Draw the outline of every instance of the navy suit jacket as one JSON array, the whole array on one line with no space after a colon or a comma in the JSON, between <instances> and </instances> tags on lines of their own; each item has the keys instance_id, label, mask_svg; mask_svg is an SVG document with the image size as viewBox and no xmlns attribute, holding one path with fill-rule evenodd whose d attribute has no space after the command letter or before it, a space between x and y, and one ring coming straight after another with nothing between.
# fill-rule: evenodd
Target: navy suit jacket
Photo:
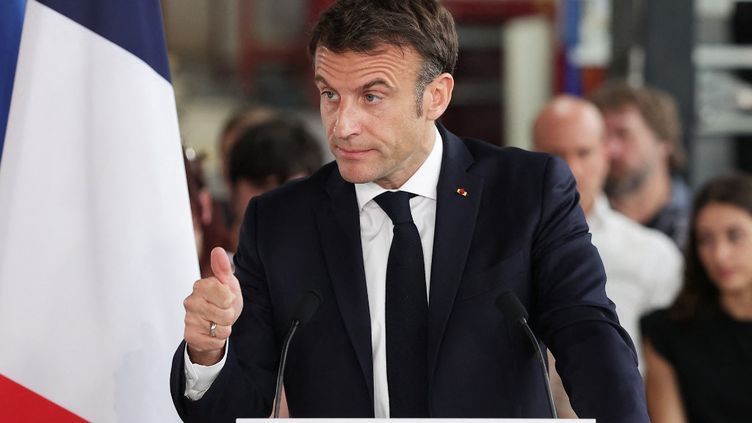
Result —
<instances>
[{"instance_id":1,"label":"navy suit jacket","mask_svg":"<svg viewBox=\"0 0 752 423\"><path fill-rule=\"evenodd\" d=\"M648 422L642 385L631 340L618 323L613 304L606 296L604 268L592 243L578 200L575 182L565 163L551 156L510 148L499 148L477 140L462 140L440 127L444 150L439 181L430 292L428 347L430 412L432 417L547 417L549 413L544 382L534 351L519 324L504 317L495 306L495 298L504 291L513 291L530 313L530 323L543 344L551 350L575 411L582 417L596 417L599 422ZM290 349L284 384L292 417L372 417L374 413L371 331L359 227L359 216L354 186L342 179L335 163L330 163L309 178L289 183L249 202L235 261L244 299L244 310L232 330L226 364L206 395L196 403L184 398L183 343L175 354L171 379L172 396L180 416L187 421L234 421L234 417L264 417L270 414L281 343L290 326L296 304L308 289L317 289L325 300L309 323L298 331ZM469 195L457 195L457 188L463 188Z\"/></svg>"}]
</instances>

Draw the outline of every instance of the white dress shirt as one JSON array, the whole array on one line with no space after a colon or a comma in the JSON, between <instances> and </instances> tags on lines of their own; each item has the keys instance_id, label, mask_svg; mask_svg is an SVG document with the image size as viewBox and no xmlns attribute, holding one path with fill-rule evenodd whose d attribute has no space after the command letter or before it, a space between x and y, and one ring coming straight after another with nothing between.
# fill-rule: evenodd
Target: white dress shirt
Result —
<instances>
[{"instance_id":1,"label":"white dress shirt","mask_svg":"<svg viewBox=\"0 0 752 423\"><path fill-rule=\"evenodd\" d=\"M387 215L373 199L387 190L372 182L363 184L355 184L355 189L359 211L360 231L371 326L374 390L374 410L376 418L389 418L389 399L386 364L385 297L386 271L389 251L393 235L393 224ZM435 131L435 139L433 147L427 159L399 190L417 194L410 201L411 214L420 235L425 263L426 289L427 298L430 291L430 280L436 213L437 188L443 152L443 143L437 128ZM212 366L204 366L192 363L189 359L187 349L184 353L186 382L185 396L192 400L199 400L209 388L223 367L228 351L220 362Z\"/></svg>"},{"instance_id":2,"label":"white dress shirt","mask_svg":"<svg viewBox=\"0 0 752 423\"><path fill-rule=\"evenodd\" d=\"M679 289L683 264L681 254L671 239L659 231L642 226L611 208L605 195L596 196L592 212L586 217L592 236L592 244L597 248L604 265L607 281L605 287L607 295L615 304L617 314L621 325L633 340L638 358L638 366L641 372L644 371L639 328L639 320L641 316L655 309L664 307L671 303ZM559 418L576 418L561 380L553 365L553 358L549 352L551 385Z\"/></svg>"},{"instance_id":3,"label":"white dress shirt","mask_svg":"<svg viewBox=\"0 0 752 423\"><path fill-rule=\"evenodd\" d=\"M655 309L665 307L673 301L680 286L683 261L680 251L670 239L659 231L642 226L611 208L605 195L596 198L592 212L586 217L592 236L592 242L598 250L603 262L607 278L605 287L607 295L615 304L620 323L633 340L638 354L639 369L643 371L639 325L639 320L641 316Z\"/></svg>"},{"instance_id":4,"label":"white dress shirt","mask_svg":"<svg viewBox=\"0 0 752 423\"><path fill-rule=\"evenodd\" d=\"M388 216L373 199L387 190L374 183L355 184L359 210L361 239L370 315L373 367L374 393L374 410L376 418L389 418L389 399L386 363L385 294L387 260L393 236L393 224ZM410 200L411 213L420 235L425 265L426 289L427 297L429 292L436 212L437 185L440 171L443 148L441 137L436 129L436 139L432 151L421 166L399 189L417 195Z\"/></svg>"}]
</instances>

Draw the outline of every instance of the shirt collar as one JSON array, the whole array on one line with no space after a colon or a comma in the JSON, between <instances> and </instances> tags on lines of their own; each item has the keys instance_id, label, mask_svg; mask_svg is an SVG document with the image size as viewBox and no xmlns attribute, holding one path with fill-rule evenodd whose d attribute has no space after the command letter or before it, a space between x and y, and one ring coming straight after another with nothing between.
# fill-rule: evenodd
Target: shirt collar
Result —
<instances>
[{"instance_id":1,"label":"shirt collar","mask_svg":"<svg viewBox=\"0 0 752 423\"><path fill-rule=\"evenodd\" d=\"M443 143L438 128L434 127L435 137L435 141L431 151L426 159L417 170L398 190L409 192L424 197L436 200L437 196L437 187L441 166L443 151ZM387 190L372 182L360 184L354 184L358 203L359 210L363 210L363 207L374 198Z\"/></svg>"}]
</instances>

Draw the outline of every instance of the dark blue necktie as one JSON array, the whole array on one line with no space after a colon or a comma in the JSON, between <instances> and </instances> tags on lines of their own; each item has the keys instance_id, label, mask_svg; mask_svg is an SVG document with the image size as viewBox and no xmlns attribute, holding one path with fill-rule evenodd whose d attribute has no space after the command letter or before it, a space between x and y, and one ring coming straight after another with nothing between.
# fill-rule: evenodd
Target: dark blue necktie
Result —
<instances>
[{"instance_id":1,"label":"dark blue necktie","mask_svg":"<svg viewBox=\"0 0 752 423\"><path fill-rule=\"evenodd\" d=\"M424 262L420 236L411 216L409 201L414 195L403 191L383 193L375 198L376 203L387 213L394 225L394 235L389 253L386 277L386 303L385 308L386 332L387 370L390 410L390 417L428 417L428 405L427 336L428 311Z\"/></svg>"}]
</instances>

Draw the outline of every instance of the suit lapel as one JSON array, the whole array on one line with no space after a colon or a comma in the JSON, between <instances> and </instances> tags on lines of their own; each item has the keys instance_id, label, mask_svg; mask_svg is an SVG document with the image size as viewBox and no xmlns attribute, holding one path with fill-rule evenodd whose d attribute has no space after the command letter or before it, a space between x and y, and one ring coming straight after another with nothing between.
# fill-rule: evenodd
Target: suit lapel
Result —
<instances>
[{"instance_id":1,"label":"suit lapel","mask_svg":"<svg viewBox=\"0 0 752 423\"><path fill-rule=\"evenodd\" d=\"M373 396L373 371L370 317L360 235L360 227L357 201L353 185L343 180L335 167L331 174L326 187L330 202L324 202L317 212L317 220L327 265L330 273L333 290L347 331L351 340L372 398Z\"/></svg>"},{"instance_id":2,"label":"suit lapel","mask_svg":"<svg viewBox=\"0 0 752 423\"><path fill-rule=\"evenodd\" d=\"M429 383L432 382L440 345L463 273L473 235L482 193L483 179L467 172L474 160L462 141L439 125L439 129L444 143L444 153L439 181L437 187L437 203L435 233L431 271L428 337Z\"/></svg>"}]
</instances>

